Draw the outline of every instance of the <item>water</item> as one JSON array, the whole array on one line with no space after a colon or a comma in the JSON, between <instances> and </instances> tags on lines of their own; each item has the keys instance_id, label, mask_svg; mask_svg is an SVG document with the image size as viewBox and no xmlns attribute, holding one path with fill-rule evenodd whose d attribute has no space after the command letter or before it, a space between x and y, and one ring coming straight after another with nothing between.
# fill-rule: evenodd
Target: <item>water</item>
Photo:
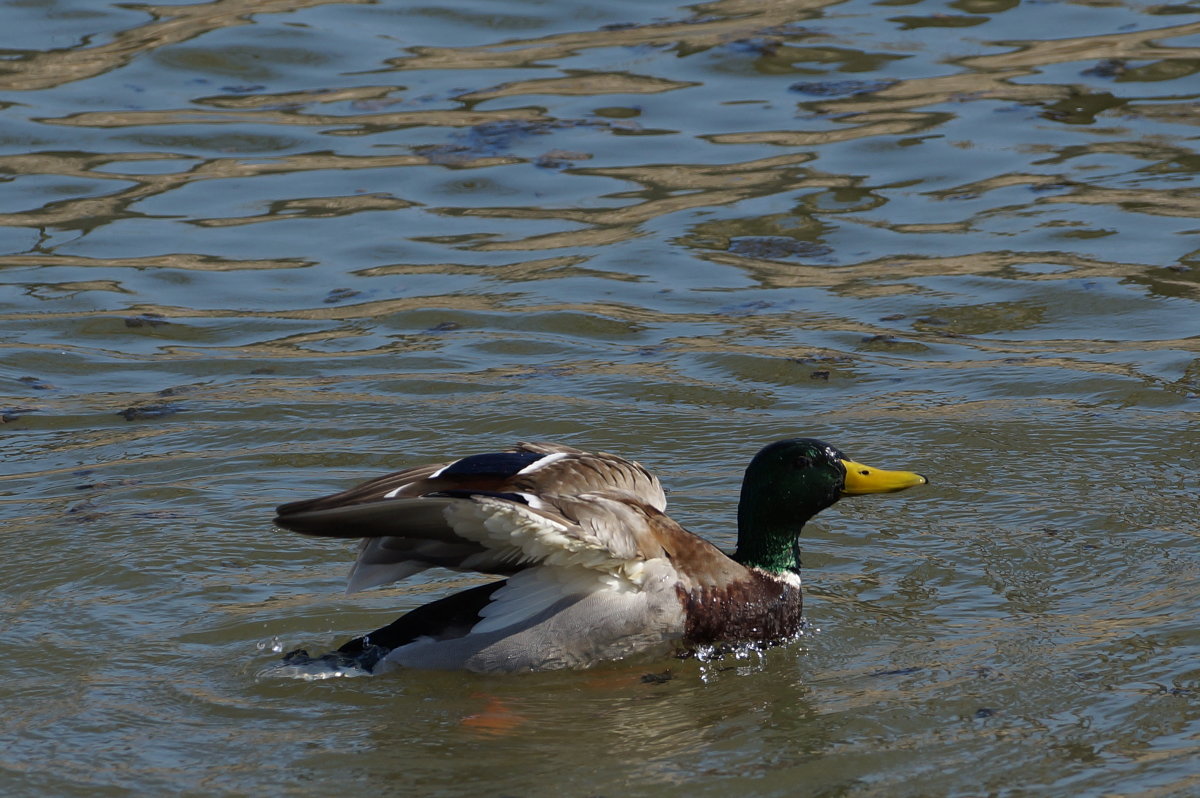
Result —
<instances>
[{"instance_id":1,"label":"water","mask_svg":"<svg viewBox=\"0 0 1200 798\"><path fill-rule=\"evenodd\" d=\"M1192 795L1200 790L1200 643L1195 466L1200 454L1200 269L1196 146L1200 11L1196 5L958 2L645 4L232 2L146 6L26 0L1 4L0 141L0 394L4 533L0 787L6 795L327 795L331 790L410 795ZM932 485L895 496L848 499L817 519L803 541L809 630L797 643L735 658L617 663L587 672L501 677L409 672L374 678L297 681L269 671L284 649L323 650L477 578L441 573L348 598L340 592L351 546L273 531L270 508L398 468L536 438L625 453L653 467L668 485L674 514L688 527L728 547L741 468L763 442L798 434L821 436L864 462L930 474Z\"/></svg>"}]
</instances>

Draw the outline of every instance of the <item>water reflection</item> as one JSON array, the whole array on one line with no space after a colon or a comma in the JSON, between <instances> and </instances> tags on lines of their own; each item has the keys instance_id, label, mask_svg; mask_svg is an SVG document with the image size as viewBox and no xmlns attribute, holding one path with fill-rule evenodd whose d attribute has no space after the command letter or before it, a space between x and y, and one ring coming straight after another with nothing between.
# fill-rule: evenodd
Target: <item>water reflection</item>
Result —
<instances>
[{"instance_id":1,"label":"water reflection","mask_svg":"<svg viewBox=\"0 0 1200 798\"><path fill-rule=\"evenodd\" d=\"M92 795L96 790L325 793L335 784L452 795L482 784L497 792L792 793L927 795L1044 788L1057 793L1187 793L1194 785L1196 706L1194 411L1200 388L1194 137L1197 16L1194 6L996 2L828 3L727 0L677 8L639 3L212 2L141 7L60 0L6 5L0 172L0 425L5 441L0 502L9 539L0 639L13 675L0 763L28 791ZM630 453L662 472L680 519L728 547L739 469L757 444L787 434L819 434L866 458L905 459L938 476L925 503L840 506L803 541L812 636L754 662L668 663L505 682L431 673L296 686L253 678L274 655L255 646L276 636L287 649L371 628L449 588L444 576L348 599L336 596L346 551L286 540L266 527L271 505L414 463L537 437ZM670 666L673 680L641 682Z\"/></svg>"}]
</instances>

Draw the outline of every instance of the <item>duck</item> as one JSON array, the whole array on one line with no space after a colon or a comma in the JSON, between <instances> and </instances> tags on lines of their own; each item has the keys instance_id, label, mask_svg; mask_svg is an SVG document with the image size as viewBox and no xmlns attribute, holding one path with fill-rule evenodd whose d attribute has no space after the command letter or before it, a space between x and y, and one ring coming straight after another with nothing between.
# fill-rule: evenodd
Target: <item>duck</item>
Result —
<instances>
[{"instance_id":1,"label":"duck","mask_svg":"<svg viewBox=\"0 0 1200 798\"><path fill-rule=\"evenodd\" d=\"M285 665L321 664L347 672L378 674L404 667L501 673L585 668L639 654L688 656L746 646L776 645L797 637L803 629L799 534L811 518L844 497L900 491L929 482L922 474L867 467L816 438L793 438L769 443L752 457L743 477L737 513L737 549L729 553L685 529L666 513L666 496L660 480L639 463L616 455L547 442L521 442L506 450L411 468L375 478L337 494L280 505L274 524L302 535L359 540L357 556L349 574L347 593L402 580L434 567L499 577L417 607L386 626L353 639L328 654L313 658L303 649L285 654Z\"/></svg>"}]
</instances>

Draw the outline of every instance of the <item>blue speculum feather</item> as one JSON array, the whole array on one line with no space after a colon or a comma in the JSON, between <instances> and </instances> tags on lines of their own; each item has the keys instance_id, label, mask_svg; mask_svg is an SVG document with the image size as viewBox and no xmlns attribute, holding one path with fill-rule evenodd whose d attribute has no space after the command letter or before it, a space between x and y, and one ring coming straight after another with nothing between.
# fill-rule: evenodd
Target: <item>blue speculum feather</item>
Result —
<instances>
[{"instance_id":1,"label":"blue speculum feather","mask_svg":"<svg viewBox=\"0 0 1200 798\"><path fill-rule=\"evenodd\" d=\"M451 475L495 476L501 477L514 475L531 464L543 458L545 454L528 452L506 452L475 455L462 459L445 468L440 475Z\"/></svg>"}]
</instances>

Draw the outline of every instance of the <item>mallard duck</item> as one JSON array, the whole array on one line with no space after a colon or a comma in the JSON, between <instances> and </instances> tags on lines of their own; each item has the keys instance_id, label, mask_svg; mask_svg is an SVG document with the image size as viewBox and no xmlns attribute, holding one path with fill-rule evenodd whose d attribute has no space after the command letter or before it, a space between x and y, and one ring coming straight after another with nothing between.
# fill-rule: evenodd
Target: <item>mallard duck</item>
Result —
<instances>
[{"instance_id":1,"label":"mallard duck","mask_svg":"<svg viewBox=\"0 0 1200 798\"><path fill-rule=\"evenodd\" d=\"M666 499L660 481L640 464L612 454L588 452L554 443L520 443L508 450L413 468L374 479L337 495L280 505L276 525L306 535L362 539L349 579L347 593L398 580L434 567L506 577L417 607L389 625L355 639L317 660L376 673L398 666L500 672L579 668L641 652L670 651L685 655L707 647L782 642L800 633L802 608L798 538L806 521L844 496L899 491L928 481L917 473L868 468L819 440L801 438L774 442L757 453L745 472L739 505L737 549L731 556L691 533L665 514ZM303 650L284 657L291 665L314 662Z\"/></svg>"}]
</instances>

